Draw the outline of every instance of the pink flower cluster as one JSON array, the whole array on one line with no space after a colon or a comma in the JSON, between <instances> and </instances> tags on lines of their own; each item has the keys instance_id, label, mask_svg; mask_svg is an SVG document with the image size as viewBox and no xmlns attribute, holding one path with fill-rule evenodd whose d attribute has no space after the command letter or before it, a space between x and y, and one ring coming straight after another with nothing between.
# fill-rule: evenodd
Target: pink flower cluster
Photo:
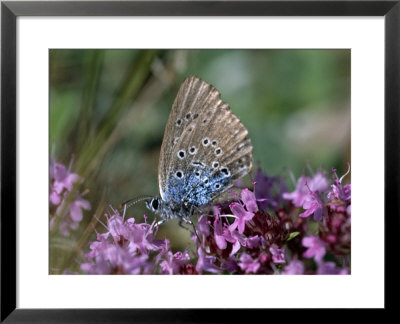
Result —
<instances>
[{"instance_id":1,"label":"pink flower cluster","mask_svg":"<svg viewBox=\"0 0 400 324\"><path fill-rule=\"evenodd\" d=\"M145 223L137 224L133 218L125 220L114 208L107 215L106 233L97 234L97 240L90 244L91 251L86 255L86 261L81 266L82 272L90 274L207 274L284 274L288 275L309 274L350 274L351 222L351 184L342 185L342 181L349 171L339 179L334 169L332 178L328 179L325 173L319 172L312 176L301 176L298 180L294 192L288 192L286 184L279 176L272 178L258 170L255 177L255 184L253 190L246 188L242 189L239 196L232 194L232 199L218 206L214 206L210 213L200 215L197 221L196 230L192 235L195 247L188 247L185 251L172 253L168 240L156 240L157 226Z\"/></svg>"},{"instance_id":2,"label":"pink flower cluster","mask_svg":"<svg viewBox=\"0 0 400 324\"><path fill-rule=\"evenodd\" d=\"M154 274L158 273L167 274L190 274L195 273L194 266L189 263L190 257L188 251L172 253L170 249L169 241L165 239L161 240L155 238L158 227L154 224L142 223L136 224L134 218L125 219L125 210L122 216L121 214L110 206L110 212L105 215L108 223L102 225L108 230L101 234L97 233L97 241L90 243L90 251L86 256L86 262L81 265L81 270L88 274Z\"/></svg>"},{"instance_id":3,"label":"pink flower cluster","mask_svg":"<svg viewBox=\"0 0 400 324\"><path fill-rule=\"evenodd\" d=\"M67 169L63 164L56 162L52 157L50 160L50 191L50 231L55 230L55 224L63 236L70 236L70 230L76 230L83 218L82 209L87 210L91 210L91 205L87 200L83 199L81 193L74 191L74 184L78 182L80 178L76 173L71 172L70 168Z\"/></svg>"}]
</instances>

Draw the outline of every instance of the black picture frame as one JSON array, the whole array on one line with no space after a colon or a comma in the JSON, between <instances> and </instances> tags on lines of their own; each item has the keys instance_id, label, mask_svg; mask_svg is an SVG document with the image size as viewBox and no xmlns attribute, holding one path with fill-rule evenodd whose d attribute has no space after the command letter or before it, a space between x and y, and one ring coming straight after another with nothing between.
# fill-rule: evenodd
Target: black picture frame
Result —
<instances>
[{"instance_id":1,"label":"black picture frame","mask_svg":"<svg viewBox=\"0 0 400 324\"><path fill-rule=\"evenodd\" d=\"M104 309L100 310L88 309L16 309L17 296L16 291L16 162L16 42L17 38L16 19L20 16L384 16L385 22L385 184L385 310L393 310L396 305L394 294L399 280L394 263L398 256L398 243L400 223L399 166L400 147L399 143L400 109L400 0L394 1L99 1L2 1L1 6L1 168L1 322L10 323L54 323L119 322L174 322L178 323L207 322L225 322L235 320L244 310L217 309L212 312L199 309ZM265 310L251 310L253 318L265 315ZM371 240L375 236L371 232Z\"/></svg>"}]
</instances>

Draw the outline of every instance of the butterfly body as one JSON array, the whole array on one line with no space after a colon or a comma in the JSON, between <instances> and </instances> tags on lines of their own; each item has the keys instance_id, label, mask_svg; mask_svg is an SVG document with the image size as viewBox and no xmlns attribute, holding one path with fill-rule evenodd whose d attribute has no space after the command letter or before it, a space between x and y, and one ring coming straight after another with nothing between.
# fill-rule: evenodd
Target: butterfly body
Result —
<instances>
[{"instance_id":1,"label":"butterfly body","mask_svg":"<svg viewBox=\"0 0 400 324\"><path fill-rule=\"evenodd\" d=\"M155 197L147 202L147 207L158 214L164 219L177 218L189 219L196 210L202 210L233 185L235 181L250 172L252 164L252 146L250 140L246 139L247 131L238 118L230 111L229 106L220 99L220 94L213 86L194 76L190 76L184 81L179 90L171 111L166 127L160 154L159 169L159 181L160 197Z\"/></svg>"}]
</instances>

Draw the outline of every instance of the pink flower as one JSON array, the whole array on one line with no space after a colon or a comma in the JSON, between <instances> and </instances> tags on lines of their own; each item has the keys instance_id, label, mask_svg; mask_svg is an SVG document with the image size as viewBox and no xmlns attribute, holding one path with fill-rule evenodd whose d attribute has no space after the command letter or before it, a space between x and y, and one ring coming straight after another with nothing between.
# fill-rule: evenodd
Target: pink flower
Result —
<instances>
[{"instance_id":1,"label":"pink flower","mask_svg":"<svg viewBox=\"0 0 400 324\"><path fill-rule=\"evenodd\" d=\"M287 275L300 275L304 273L304 267L305 269L303 262L302 262L299 260L294 259L286 266L285 266L284 270L282 273L282 274Z\"/></svg>"},{"instance_id":2,"label":"pink flower","mask_svg":"<svg viewBox=\"0 0 400 324\"><path fill-rule=\"evenodd\" d=\"M81 265L81 270L85 271L88 274L136 274L143 273L150 274L152 270L153 266L147 262L148 258L148 255L144 255L133 257L127 250L120 246L109 242L104 242L103 246L101 246L101 250L97 251L98 252L94 262L86 262ZM99 246L93 246L93 248L97 248Z\"/></svg>"},{"instance_id":3,"label":"pink flower","mask_svg":"<svg viewBox=\"0 0 400 324\"><path fill-rule=\"evenodd\" d=\"M235 221L229 226L229 230L232 231L238 228L238 231L241 235L244 231L245 226L245 222L246 222L250 220L254 217L254 213L246 211L242 205L238 203L233 203L229 205L232 212L236 217Z\"/></svg>"},{"instance_id":4,"label":"pink flower","mask_svg":"<svg viewBox=\"0 0 400 324\"><path fill-rule=\"evenodd\" d=\"M304 203L303 204L303 208L307 210L299 215L299 217L307 217L313 214L314 214L314 220L318 220L317 221L321 220L324 212L324 203L320 197L318 192L313 192L310 190L309 194L305 199Z\"/></svg>"},{"instance_id":5,"label":"pink flower","mask_svg":"<svg viewBox=\"0 0 400 324\"><path fill-rule=\"evenodd\" d=\"M107 225L107 232L102 234L97 234L97 241L91 242L90 245L91 252L86 255L87 262L81 265L81 270L89 274L151 274L159 263L163 273L177 273L185 266L185 262L190 258L187 252L173 254L169 249L169 244L167 240L159 240L155 239L153 234L154 226L146 223L136 224L133 218L125 220L124 215L121 216L117 210L115 210L110 206L112 215L108 216ZM150 261L150 257L154 258Z\"/></svg>"},{"instance_id":6,"label":"pink flower","mask_svg":"<svg viewBox=\"0 0 400 324\"><path fill-rule=\"evenodd\" d=\"M216 215L214 222L214 238L217 245L219 249L223 250L226 249L227 245L227 242L226 233L223 228L222 225L222 223L218 215Z\"/></svg>"},{"instance_id":7,"label":"pink flower","mask_svg":"<svg viewBox=\"0 0 400 324\"><path fill-rule=\"evenodd\" d=\"M243 272L244 270L246 274L251 273L256 273L260 267L260 264L258 260L254 260L251 256L246 253L242 253L242 254L240 257L239 267L240 267Z\"/></svg>"},{"instance_id":8,"label":"pink flower","mask_svg":"<svg viewBox=\"0 0 400 324\"><path fill-rule=\"evenodd\" d=\"M53 159L50 160L50 197L49 197L51 210L50 215L50 230L53 230L57 218L62 218L58 220L59 225L58 229L63 236L70 236L70 230L76 230L83 218L82 209L87 210L91 209L90 203L86 200L77 192L72 191L74 183L76 183L80 178L77 174L73 173L62 164L57 162ZM58 206L54 209L51 205Z\"/></svg>"},{"instance_id":9,"label":"pink flower","mask_svg":"<svg viewBox=\"0 0 400 324\"><path fill-rule=\"evenodd\" d=\"M77 198L77 199L70 204L70 215L72 220L79 223L82 219L83 217L82 213L82 209L86 210L90 210L91 209L91 205L90 204L87 200L85 200L80 197Z\"/></svg>"},{"instance_id":10,"label":"pink flower","mask_svg":"<svg viewBox=\"0 0 400 324\"><path fill-rule=\"evenodd\" d=\"M292 201L294 205L298 207L302 206L308 198L310 191L315 192L321 192L325 191L328 187L328 181L324 174L317 172L313 178L306 176L301 176L298 181L296 187L295 191L291 193L283 193L283 198ZM308 189L307 187L308 184Z\"/></svg>"},{"instance_id":11,"label":"pink flower","mask_svg":"<svg viewBox=\"0 0 400 324\"><path fill-rule=\"evenodd\" d=\"M216 262L216 257L214 256L207 255L202 247L199 247L197 251L198 253L198 260L196 266L196 271L199 273L203 273L201 272L205 271L213 273L217 273L221 271L220 270L217 266L214 265L215 260Z\"/></svg>"},{"instance_id":12,"label":"pink flower","mask_svg":"<svg viewBox=\"0 0 400 324\"><path fill-rule=\"evenodd\" d=\"M302 241L303 246L309 248L304 252L303 256L307 258L314 258L314 260L318 262L321 261L324 256L326 252L325 244L319 237L315 236L311 236L309 237L304 237Z\"/></svg>"},{"instance_id":13,"label":"pink flower","mask_svg":"<svg viewBox=\"0 0 400 324\"><path fill-rule=\"evenodd\" d=\"M269 250L271 252L272 256L272 260L273 262L278 264L280 263L284 263L286 262L285 257L285 251L284 249L280 249L276 247L272 246Z\"/></svg>"},{"instance_id":14,"label":"pink flower","mask_svg":"<svg viewBox=\"0 0 400 324\"><path fill-rule=\"evenodd\" d=\"M246 207L247 211L250 212L254 213L258 211L258 208L255 196L253 192L246 188L242 190L241 194L241 198Z\"/></svg>"},{"instance_id":15,"label":"pink flower","mask_svg":"<svg viewBox=\"0 0 400 324\"><path fill-rule=\"evenodd\" d=\"M73 173L66 169L64 165L55 161L56 160L50 159L50 165L49 169L50 173L50 202L57 206L60 203L62 198L61 195L63 192L65 190L70 192L73 188L73 184L79 180L79 176L77 174Z\"/></svg>"},{"instance_id":16,"label":"pink flower","mask_svg":"<svg viewBox=\"0 0 400 324\"><path fill-rule=\"evenodd\" d=\"M334 199L339 200L344 202L352 200L351 199L351 184L347 184L343 186L342 185L341 183L345 176L349 174L350 170L350 165L348 165L348 169L346 173L339 179L336 173L336 169L333 169L334 174L336 178L334 182L335 183L331 185L331 191L327 194L328 198L332 200Z\"/></svg>"},{"instance_id":17,"label":"pink flower","mask_svg":"<svg viewBox=\"0 0 400 324\"><path fill-rule=\"evenodd\" d=\"M185 262L191 258L186 250L183 254L182 252L177 252L173 255L171 251L168 251L167 258L167 260L162 261L160 264L161 269L164 274L179 274L185 267Z\"/></svg>"},{"instance_id":18,"label":"pink flower","mask_svg":"<svg viewBox=\"0 0 400 324\"><path fill-rule=\"evenodd\" d=\"M60 223L59 228L61 234L66 237L70 235L70 230L76 230L83 218L82 209L86 210L90 210L91 206L89 202L78 196L78 198L74 201L73 201L68 205L66 200L62 200L61 204L57 208L54 216L51 223L51 229L54 223L54 219L57 217L64 217Z\"/></svg>"},{"instance_id":19,"label":"pink flower","mask_svg":"<svg viewBox=\"0 0 400 324\"><path fill-rule=\"evenodd\" d=\"M232 246L232 250L230 254L230 256L234 255L235 253L239 251L240 247L243 246L247 245L248 240L241 234L237 231L228 232L229 234L228 241L233 244Z\"/></svg>"},{"instance_id":20,"label":"pink flower","mask_svg":"<svg viewBox=\"0 0 400 324\"><path fill-rule=\"evenodd\" d=\"M251 249L254 249L259 247L261 243L261 239L260 236L256 235L253 236L249 237L248 237L246 241L246 246Z\"/></svg>"}]
</instances>

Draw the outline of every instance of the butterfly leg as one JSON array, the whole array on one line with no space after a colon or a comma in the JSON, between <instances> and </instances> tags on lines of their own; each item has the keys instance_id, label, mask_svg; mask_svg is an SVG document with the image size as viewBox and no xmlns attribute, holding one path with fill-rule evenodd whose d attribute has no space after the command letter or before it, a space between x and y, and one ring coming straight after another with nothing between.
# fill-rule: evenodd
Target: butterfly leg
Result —
<instances>
[{"instance_id":1,"label":"butterfly leg","mask_svg":"<svg viewBox=\"0 0 400 324\"><path fill-rule=\"evenodd\" d=\"M196 234L199 244L201 244L201 240L197 232L193 222L189 220L189 221L193 228L195 234ZM200 212L200 209L197 207L193 205L190 212L190 214L192 217L195 212L195 210L199 212Z\"/></svg>"},{"instance_id":2,"label":"butterfly leg","mask_svg":"<svg viewBox=\"0 0 400 324\"><path fill-rule=\"evenodd\" d=\"M184 228L184 229L189 231L189 228L188 228L182 224L185 222L187 223L188 221L187 219L180 217L179 218L179 223L178 223L180 227Z\"/></svg>"},{"instance_id":3,"label":"butterfly leg","mask_svg":"<svg viewBox=\"0 0 400 324\"><path fill-rule=\"evenodd\" d=\"M196 235L199 242L201 242L201 241L195 227L193 222L189 219L185 218L181 217L183 218L179 218L179 226L190 232L192 233L190 234L194 234ZM193 229L193 232L187 227L183 225L183 221L184 222L188 224L192 225Z\"/></svg>"},{"instance_id":4,"label":"butterfly leg","mask_svg":"<svg viewBox=\"0 0 400 324\"><path fill-rule=\"evenodd\" d=\"M156 227L161 225L162 224L167 220L163 219L161 220L157 222L156 222L154 226Z\"/></svg>"}]
</instances>

